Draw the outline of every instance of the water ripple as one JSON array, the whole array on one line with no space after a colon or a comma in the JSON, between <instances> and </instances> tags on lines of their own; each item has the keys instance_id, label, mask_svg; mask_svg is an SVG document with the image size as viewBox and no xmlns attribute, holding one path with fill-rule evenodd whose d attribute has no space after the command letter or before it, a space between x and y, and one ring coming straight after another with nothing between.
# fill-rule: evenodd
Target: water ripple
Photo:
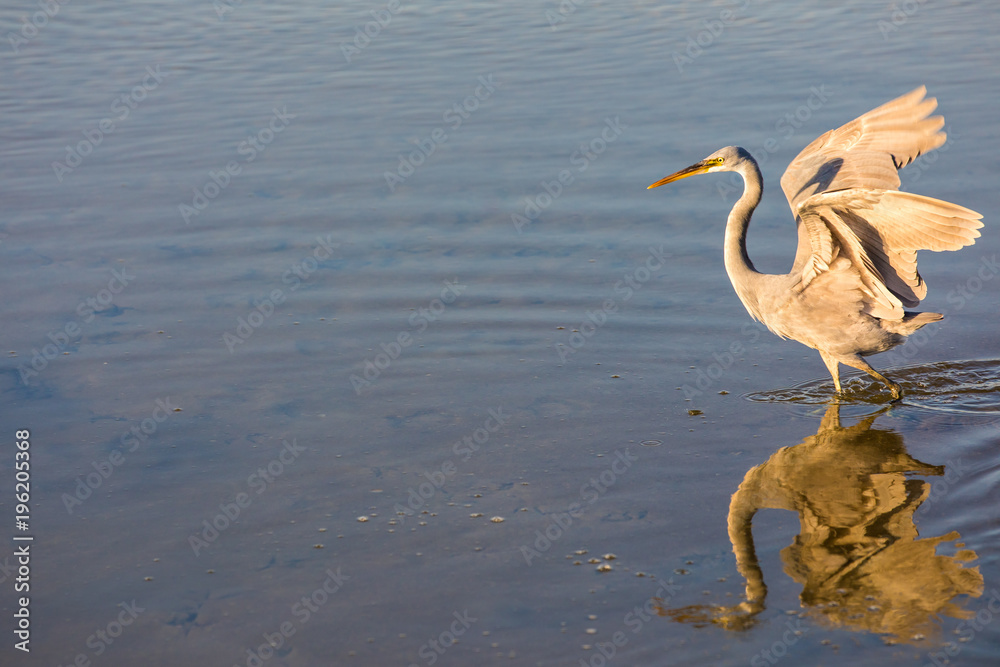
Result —
<instances>
[{"instance_id":1,"label":"water ripple","mask_svg":"<svg viewBox=\"0 0 1000 667\"><path fill-rule=\"evenodd\" d=\"M901 384L904 391L903 404L932 410L968 414L1000 414L1000 360L968 360L943 362L909 366L888 371L890 377ZM757 402L787 402L807 404L825 404L835 397L832 381L815 379L787 388L747 394L745 398ZM881 385L864 375L845 378L839 400L844 403L889 403L891 398Z\"/></svg>"}]
</instances>

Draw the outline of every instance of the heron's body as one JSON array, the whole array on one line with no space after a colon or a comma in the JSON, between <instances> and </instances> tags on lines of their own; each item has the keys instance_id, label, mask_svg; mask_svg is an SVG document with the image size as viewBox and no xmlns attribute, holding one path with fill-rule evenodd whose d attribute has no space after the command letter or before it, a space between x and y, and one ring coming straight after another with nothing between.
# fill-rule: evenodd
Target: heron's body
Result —
<instances>
[{"instance_id":1,"label":"heron's body","mask_svg":"<svg viewBox=\"0 0 1000 667\"><path fill-rule=\"evenodd\" d=\"M942 117L927 117L936 106L935 99L925 99L922 87L817 138L795 158L780 181L796 219L799 241L791 272L782 276L757 272L746 253L746 233L753 212L762 196L762 179L756 162L744 148L726 147L698 163L656 182L651 188L699 173L734 171L742 175L746 188L728 217L724 248L725 267L735 290L749 313L781 337L791 338L818 350L840 392L838 363L863 370L887 385L897 399L902 389L872 368L862 357L890 350L923 325L943 319L939 313L906 312L926 295L926 286L916 270L917 250L954 250L973 244L979 233L981 215L959 205L899 191L898 171L920 155L945 143Z\"/></svg>"}]
</instances>

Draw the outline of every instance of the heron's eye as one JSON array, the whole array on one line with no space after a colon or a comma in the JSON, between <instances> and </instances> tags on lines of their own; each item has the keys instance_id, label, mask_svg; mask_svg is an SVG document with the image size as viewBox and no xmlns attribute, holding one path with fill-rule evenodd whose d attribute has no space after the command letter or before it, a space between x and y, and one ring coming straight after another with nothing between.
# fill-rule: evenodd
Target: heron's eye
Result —
<instances>
[{"instance_id":1,"label":"heron's eye","mask_svg":"<svg viewBox=\"0 0 1000 667\"><path fill-rule=\"evenodd\" d=\"M724 160L725 161L723 157L717 157L715 160L716 164L720 165L724 164Z\"/></svg>"}]
</instances>

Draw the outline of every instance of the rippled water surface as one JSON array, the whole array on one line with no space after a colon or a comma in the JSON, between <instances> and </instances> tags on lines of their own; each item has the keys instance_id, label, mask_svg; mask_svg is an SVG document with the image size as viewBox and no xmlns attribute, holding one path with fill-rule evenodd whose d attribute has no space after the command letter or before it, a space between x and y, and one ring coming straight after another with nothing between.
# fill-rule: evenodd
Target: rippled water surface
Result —
<instances>
[{"instance_id":1,"label":"rippled water surface","mask_svg":"<svg viewBox=\"0 0 1000 667\"><path fill-rule=\"evenodd\" d=\"M4 291L0 513L9 541L0 554L1 664L288 665L833 665L996 664L1000 659L1000 427L996 195L1000 16L982 3L489 3L205 2L7 3L0 11L3 40L0 252ZM751 323L722 267L723 221L739 192L724 174L646 192L646 185L730 143L747 147L762 164L766 190L749 235L749 254L763 271L787 271L795 250L790 212L777 184L784 167L813 137L921 84L938 98L950 141L900 172L904 188L984 212L982 238L964 251L920 256L929 295L921 307L947 316L901 349L870 359L908 391L897 405L867 379L848 375L839 402L818 354ZM30 534L30 655L15 649L15 540ZM16 528L14 437L30 430L29 529Z\"/></svg>"},{"instance_id":2,"label":"rippled water surface","mask_svg":"<svg viewBox=\"0 0 1000 667\"><path fill-rule=\"evenodd\" d=\"M1000 417L1000 361L994 360L975 361L950 361L894 368L891 377L903 383L905 394L903 404L952 413ZM747 394L749 400L765 402L781 401L808 406L829 404L834 387L831 380L815 379L792 387ZM843 392L839 400L862 403L892 402L892 398L879 383L873 383L867 375L855 374L843 379Z\"/></svg>"}]
</instances>

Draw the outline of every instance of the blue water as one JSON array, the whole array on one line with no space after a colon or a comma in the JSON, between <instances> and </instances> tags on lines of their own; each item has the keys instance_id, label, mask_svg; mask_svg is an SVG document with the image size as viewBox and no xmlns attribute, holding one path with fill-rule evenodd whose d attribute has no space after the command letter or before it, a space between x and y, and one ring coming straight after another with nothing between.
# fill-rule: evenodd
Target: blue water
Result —
<instances>
[{"instance_id":1,"label":"blue water","mask_svg":"<svg viewBox=\"0 0 1000 667\"><path fill-rule=\"evenodd\" d=\"M0 254L5 298L1 423L8 443L19 428L31 430L31 531L15 529L14 448L4 448L1 512L10 535L31 533L30 656L13 648L14 544L0 551L3 664L70 664L81 655L94 664L536 664L773 664L930 664L947 650L957 665L1000 661L1000 625L985 619L999 582L997 476L1000 283L988 267L1000 246L993 219L1000 56L992 47L1000 16L972 1L803 6L792 2L632 3L344 2L336 5L196 1L12 6L1 7ZM984 212L983 238L961 252L920 256L930 293L922 307L948 315L932 336L870 361L912 390L906 401L865 422L885 402L865 379L850 380L840 430L823 430L829 380L817 353L753 326L721 267L722 224L738 193L724 174L647 192L645 186L729 143L745 146L761 161L766 191L750 231L749 252L759 270L787 272L795 249L790 212L777 184L784 167L813 137L921 84L939 100L950 142L900 172L904 188ZM719 621L746 593L726 527L730 498L756 465L779 471L786 446L807 454L830 434L836 466L808 483L775 475L799 500L762 503L752 534L767 594L740 628ZM830 613L833 595L810 584L832 558L879 544L878 573L838 584L880 612ZM854 450L916 461L888 472ZM838 474L861 500L837 515ZM802 545L828 529L833 536L807 559ZM954 579L920 580L911 573L936 568Z\"/></svg>"}]
</instances>

